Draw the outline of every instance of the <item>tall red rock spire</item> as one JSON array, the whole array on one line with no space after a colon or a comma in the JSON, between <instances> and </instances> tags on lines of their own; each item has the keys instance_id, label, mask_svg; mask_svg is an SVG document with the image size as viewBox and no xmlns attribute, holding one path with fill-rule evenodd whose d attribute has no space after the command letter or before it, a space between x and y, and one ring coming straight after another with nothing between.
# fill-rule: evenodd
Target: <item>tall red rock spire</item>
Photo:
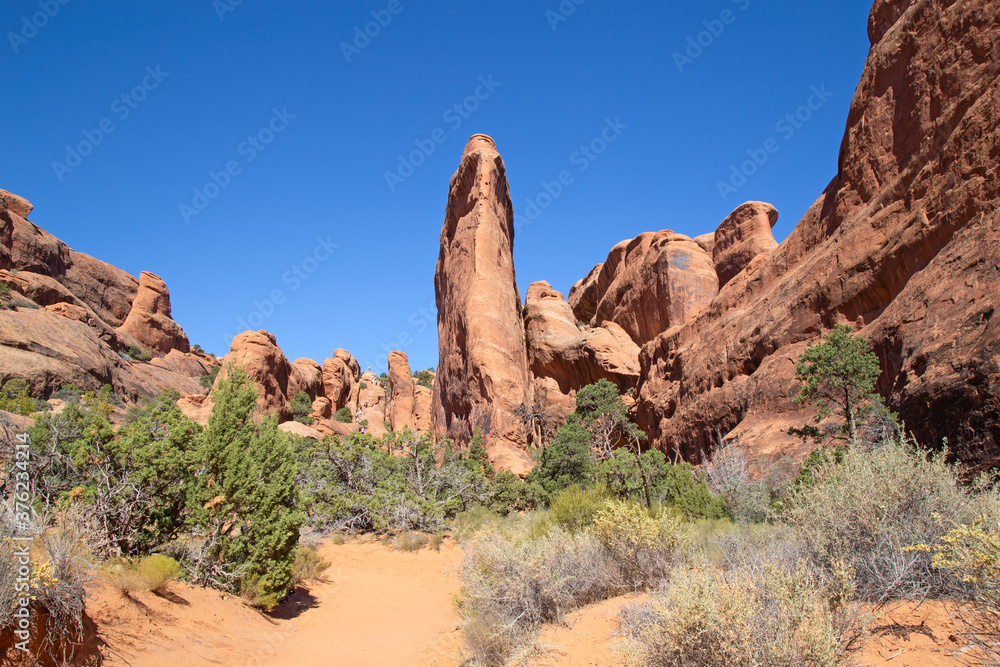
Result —
<instances>
[{"instance_id":1,"label":"tall red rock spire","mask_svg":"<svg viewBox=\"0 0 1000 667\"><path fill-rule=\"evenodd\" d=\"M530 402L530 386L520 300L513 263L514 215L503 161L490 137L478 134L471 137L451 182L435 277L440 359L435 381L433 416L434 433L466 444L476 428L482 429L491 458L500 466L520 472L528 469L532 463L524 450L524 428L513 412L519 405Z\"/></svg>"}]
</instances>

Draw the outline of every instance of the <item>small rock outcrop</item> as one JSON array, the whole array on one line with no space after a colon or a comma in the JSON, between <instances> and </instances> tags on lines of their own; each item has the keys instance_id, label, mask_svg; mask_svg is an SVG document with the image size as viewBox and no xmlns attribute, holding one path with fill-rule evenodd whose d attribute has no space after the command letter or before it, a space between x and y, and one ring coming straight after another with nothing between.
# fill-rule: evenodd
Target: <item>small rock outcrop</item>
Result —
<instances>
[{"instance_id":1,"label":"small rock outcrop","mask_svg":"<svg viewBox=\"0 0 1000 667\"><path fill-rule=\"evenodd\" d=\"M715 232L712 247L712 255L720 286L723 286L750 264L757 257L769 255L778 245L771 230L778 219L778 212L772 205L760 202L747 202L736 209L721 223Z\"/></svg>"},{"instance_id":2,"label":"small rock outcrop","mask_svg":"<svg viewBox=\"0 0 1000 667\"><path fill-rule=\"evenodd\" d=\"M324 392L325 397L330 400L334 412L347 406L354 412L357 407L357 399L361 374L359 365L355 358L348 351L341 349L337 349L332 357L325 360L322 365L322 372Z\"/></svg>"},{"instance_id":3,"label":"small rock outcrop","mask_svg":"<svg viewBox=\"0 0 1000 667\"><path fill-rule=\"evenodd\" d=\"M169 292L163 280L154 274L143 271L140 275L138 290L126 320L119 328L120 332L132 337L145 349L155 354L166 354L173 350L185 353L190 351L189 341L184 331L171 317L171 306Z\"/></svg>"},{"instance_id":4,"label":"small rock outcrop","mask_svg":"<svg viewBox=\"0 0 1000 667\"><path fill-rule=\"evenodd\" d=\"M325 397L322 368L320 364L312 359L300 358L292 362L288 390L288 395L291 400L301 392L305 392L313 401L319 397Z\"/></svg>"},{"instance_id":5,"label":"small rock outcrop","mask_svg":"<svg viewBox=\"0 0 1000 667\"><path fill-rule=\"evenodd\" d=\"M27 199L2 189L0 189L0 199L2 199L5 207L11 212L27 220L34 207Z\"/></svg>"}]
</instances>

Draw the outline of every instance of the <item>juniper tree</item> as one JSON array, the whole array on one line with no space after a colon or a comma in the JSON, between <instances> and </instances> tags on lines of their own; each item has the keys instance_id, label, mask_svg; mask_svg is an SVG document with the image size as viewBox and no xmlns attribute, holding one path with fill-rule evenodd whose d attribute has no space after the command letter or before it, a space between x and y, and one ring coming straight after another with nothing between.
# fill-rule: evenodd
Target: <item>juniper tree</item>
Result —
<instances>
[{"instance_id":1,"label":"juniper tree","mask_svg":"<svg viewBox=\"0 0 1000 667\"><path fill-rule=\"evenodd\" d=\"M871 404L881 400L874 393L874 387L881 373L877 357L871 350L867 339L855 334L849 325L837 325L823 339L821 343L809 346L798 359L796 377L805 383L794 400L798 403L815 405L818 409L815 420L817 424L832 413L844 420L843 430L851 444L856 443L858 432L858 419Z\"/></svg>"},{"instance_id":2,"label":"juniper tree","mask_svg":"<svg viewBox=\"0 0 1000 667\"><path fill-rule=\"evenodd\" d=\"M226 378L213 393L213 411L204 434L200 472L193 510L194 522L206 541L197 566L201 582L232 589L251 589L259 605L271 608L292 586L291 570L304 517L298 509L295 481L297 470L295 454L287 438L278 431L276 417L266 417L258 423L252 418L258 397L246 371L232 366Z\"/></svg>"}]
</instances>

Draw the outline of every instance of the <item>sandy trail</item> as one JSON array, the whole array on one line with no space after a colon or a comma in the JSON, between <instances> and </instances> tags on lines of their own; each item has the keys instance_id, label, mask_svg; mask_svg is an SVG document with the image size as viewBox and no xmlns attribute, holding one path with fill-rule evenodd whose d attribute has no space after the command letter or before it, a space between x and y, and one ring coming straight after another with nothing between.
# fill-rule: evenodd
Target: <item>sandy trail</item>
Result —
<instances>
[{"instance_id":1,"label":"sandy trail","mask_svg":"<svg viewBox=\"0 0 1000 667\"><path fill-rule=\"evenodd\" d=\"M139 596L136 602L126 601L104 587L95 590L95 598L88 606L107 644L108 667L192 667L206 665L305 667L316 665L454 667L462 662L462 639L451 597L460 589L456 570L462 561L460 548L449 540L437 551L425 549L415 553L397 552L378 542L324 546L320 552L333 564L326 574L328 581L296 595L271 618L246 608L234 597L178 584L168 599L150 595Z\"/></svg>"},{"instance_id":2,"label":"sandy trail","mask_svg":"<svg viewBox=\"0 0 1000 667\"><path fill-rule=\"evenodd\" d=\"M87 609L99 626L107 667L200 667L208 665L270 667L355 666L390 667L455 667L463 663L463 641L452 599L459 590L458 571L463 553L454 541L446 540L439 551L400 552L371 540L342 545L327 544L319 550L332 564L325 581L295 595L272 617L251 610L235 597L177 582L166 597L144 594L129 602L103 585L96 588ZM964 664L945 603L929 601L921 605L903 602L885 611L855 658L859 667L909 667ZM530 667L616 667L623 663L617 648L618 614L622 607L643 599L643 595L629 595L600 602L572 612L562 623L545 627L536 644Z\"/></svg>"}]
</instances>

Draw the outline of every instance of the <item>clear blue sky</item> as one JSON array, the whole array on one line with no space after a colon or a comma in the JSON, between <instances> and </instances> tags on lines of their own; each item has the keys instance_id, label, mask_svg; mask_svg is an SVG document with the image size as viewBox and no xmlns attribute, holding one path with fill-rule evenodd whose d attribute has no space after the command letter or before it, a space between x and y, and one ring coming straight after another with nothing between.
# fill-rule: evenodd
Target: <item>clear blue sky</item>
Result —
<instances>
[{"instance_id":1,"label":"clear blue sky","mask_svg":"<svg viewBox=\"0 0 1000 667\"><path fill-rule=\"evenodd\" d=\"M515 260L522 297L531 281L547 280L564 293L620 240L665 227L693 236L711 231L737 205L752 198L772 202L781 213L775 236L783 239L833 176L847 113L867 52L868 0L816 3L752 0L628 3L565 0L561 16L559 0L520 2L345 1L175 0L170 3L66 0L7 0L0 8L0 79L5 95L0 143L0 186L31 199L37 208L31 219L75 248L134 273L147 269L163 277L171 290L174 316L195 343L222 355L243 321L274 333L288 357L324 358L340 347L378 368L385 349L403 349L416 369L437 365L433 278L448 185L469 134L493 135L505 160L518 216L566 169L573 181L515 236ZM769 158L725 201L718 187L749 155ZM775 125L810 100L816 108L805 123ZM399 158L418 150L418 140L430 156L417 155L412 175ZM615 140L587 158L579 147L602 148L602 133ZM375 37L354 40L366 27ZM690 46L690 61L677 60Z\"/></svg>"}]
</instances>

